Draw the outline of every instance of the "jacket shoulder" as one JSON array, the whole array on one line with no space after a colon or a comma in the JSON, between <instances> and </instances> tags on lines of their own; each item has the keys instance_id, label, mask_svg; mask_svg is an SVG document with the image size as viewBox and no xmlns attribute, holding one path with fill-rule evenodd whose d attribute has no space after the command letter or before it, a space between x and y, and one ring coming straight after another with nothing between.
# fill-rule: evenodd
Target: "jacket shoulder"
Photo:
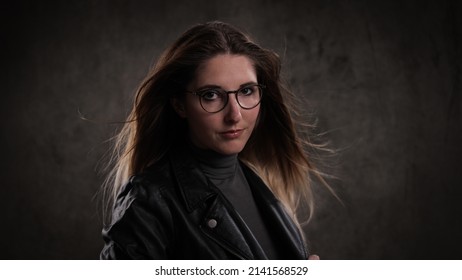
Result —
<instances>
[{"instance_id":1,"label":"jacket shoulder","mask_svg":"<svg viewBox=\"0 0 462 280\"><path fill-rule=\"evenodd\" d=\"M171 238L174 234L174 228L172 222L171 214L172 207L171 202L175 200L170 193L174 186L166 169L159 165L158 167L138 175L132 176L128 182L122 188L115 202L112 214L112 219L110 225L103 230L103 238L106 244L100 256L102 259L161 259L166 258L170 245Z\"/></svg>"},{"instance_id":2,"label":"jacket shoulder","mask_svg":"<svg viewBox=\"0 0 462 280\"><path fill-rule=\"evenodd\" d=\"M139 199L148 199L152 197L157 197L161 194L167 192L173 188L174 183L174 179L171 174L169 164L167 163L161 163L150 166L144 172L131 176L128 182L122 189L119 195L120 198L129 194L129 193Z\"/></svg>"}]
</instances>

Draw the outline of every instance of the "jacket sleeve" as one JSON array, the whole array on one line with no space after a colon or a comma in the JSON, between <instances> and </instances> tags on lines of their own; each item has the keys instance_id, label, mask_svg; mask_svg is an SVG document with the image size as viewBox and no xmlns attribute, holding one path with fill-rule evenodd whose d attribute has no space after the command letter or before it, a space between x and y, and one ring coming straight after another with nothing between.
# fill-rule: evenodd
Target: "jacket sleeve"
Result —
<instances>
[{"instance_id":1,"label":"jacket sleeve","mask_svg":"<svg viewBox=\"0 0 462 280\"><path fill-rule=\"evenodd\" d=\"M170 239L173 235L171 227L171 221L170 212L161 197L160 189L151 189L144 185L132 179L122 190L115 203L110 226L103 230L103 237L105 245L100 255L100 259L167 259L168 255Z\"/></svg>"}]
</instances>

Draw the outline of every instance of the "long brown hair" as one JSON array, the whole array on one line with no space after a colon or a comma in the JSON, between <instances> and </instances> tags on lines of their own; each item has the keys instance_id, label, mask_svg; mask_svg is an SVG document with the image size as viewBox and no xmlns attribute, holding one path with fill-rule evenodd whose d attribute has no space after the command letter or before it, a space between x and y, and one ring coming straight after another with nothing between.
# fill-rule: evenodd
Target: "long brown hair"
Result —
<instances>
[{"instance_id":1,"label":"long brown hair","mask_svg":"<svg viewBox=\"0 0 462 280\"><path fill-rule=\"evenodd\" d=\"M188 84L194 79L197 67L216 55L225 53L244 55L253 61L259 83L265 85L258 122L251 137L238 157L252 168L264 180L275 195L285 206L297 223L296 211L300 201L307 202L311 214L313 207L310 176L313 174L323 180L305 152L314 145L297 134L297 123L294 118L295 106L292 93L284 87L280 77L281 63L278 55L271 51L260 47L247 36L233 26L220 22L210 22L205 24L196 25L187 31L166 50L141 84L136 93L133 108L116 140L112 161L113 167L106 182L111 199L115 198L121 186L127 182L130 176L142 172L150 165L163 159L175 141L185 138L187 127L185 121L174 112L170 100L184 93Z\"/></svg>"}]
</instances>

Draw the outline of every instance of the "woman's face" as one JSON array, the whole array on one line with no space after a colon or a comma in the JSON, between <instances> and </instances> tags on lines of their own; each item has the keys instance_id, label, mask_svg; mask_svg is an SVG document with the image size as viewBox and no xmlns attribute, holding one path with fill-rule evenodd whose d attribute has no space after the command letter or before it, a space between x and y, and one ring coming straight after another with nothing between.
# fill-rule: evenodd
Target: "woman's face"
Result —
<instances>
[{"instance_id":1,"label":"woman's face","mask_svg":"<svg viewBox=\"0 0 462 280\"><path fill-rule=\"evenodd\" d=\"M177 112L182 117L186 118L189 129L189 135L191 140L197 147L214 151L226 155L236 154L242 151L252 133L259 114L260 104L252 109L244 109L239 106L236 99L235 94L229 94L229 99L225 108L217 113L211 113L207 112L201 107L200 98L196 95L187 93L183 100L176 100L174 106ZM258 83L255 69L251 60L247 56L239 55L223 54L211 58L198 68L195 79L191 85L189 85L188 90L193 91L204 88L214 87L218 87L228 91L233 91L239 89L244 85L252 83L256 84Z\"/></svg>"}]
</instances>

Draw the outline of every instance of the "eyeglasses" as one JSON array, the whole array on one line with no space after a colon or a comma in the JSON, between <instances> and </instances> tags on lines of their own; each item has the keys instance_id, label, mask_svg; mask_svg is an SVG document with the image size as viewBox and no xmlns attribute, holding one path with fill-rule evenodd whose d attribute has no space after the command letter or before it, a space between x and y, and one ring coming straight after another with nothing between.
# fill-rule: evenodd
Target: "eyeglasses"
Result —
<instances>
[{"instance_id":1,"label":"eyeglasses","mask_svg":"<svg viewBox=\"0 0 462 280\"><path fill-rule=\"evenodd\" d=\"M256 107L260 103L262 96L262 91L265 87L264 85L254 84L249 84L251 85L246 85L234 91L226 91L221 88L209 88L203 89L196 91L189 91L186 93L191 93L199 97L201 106L206 112L212 113L216 113L224 109L228 103L229 99L229 94L235 94L237 102L241 108L246 109L251 109Z\"/></svg>"}]
</instances>

